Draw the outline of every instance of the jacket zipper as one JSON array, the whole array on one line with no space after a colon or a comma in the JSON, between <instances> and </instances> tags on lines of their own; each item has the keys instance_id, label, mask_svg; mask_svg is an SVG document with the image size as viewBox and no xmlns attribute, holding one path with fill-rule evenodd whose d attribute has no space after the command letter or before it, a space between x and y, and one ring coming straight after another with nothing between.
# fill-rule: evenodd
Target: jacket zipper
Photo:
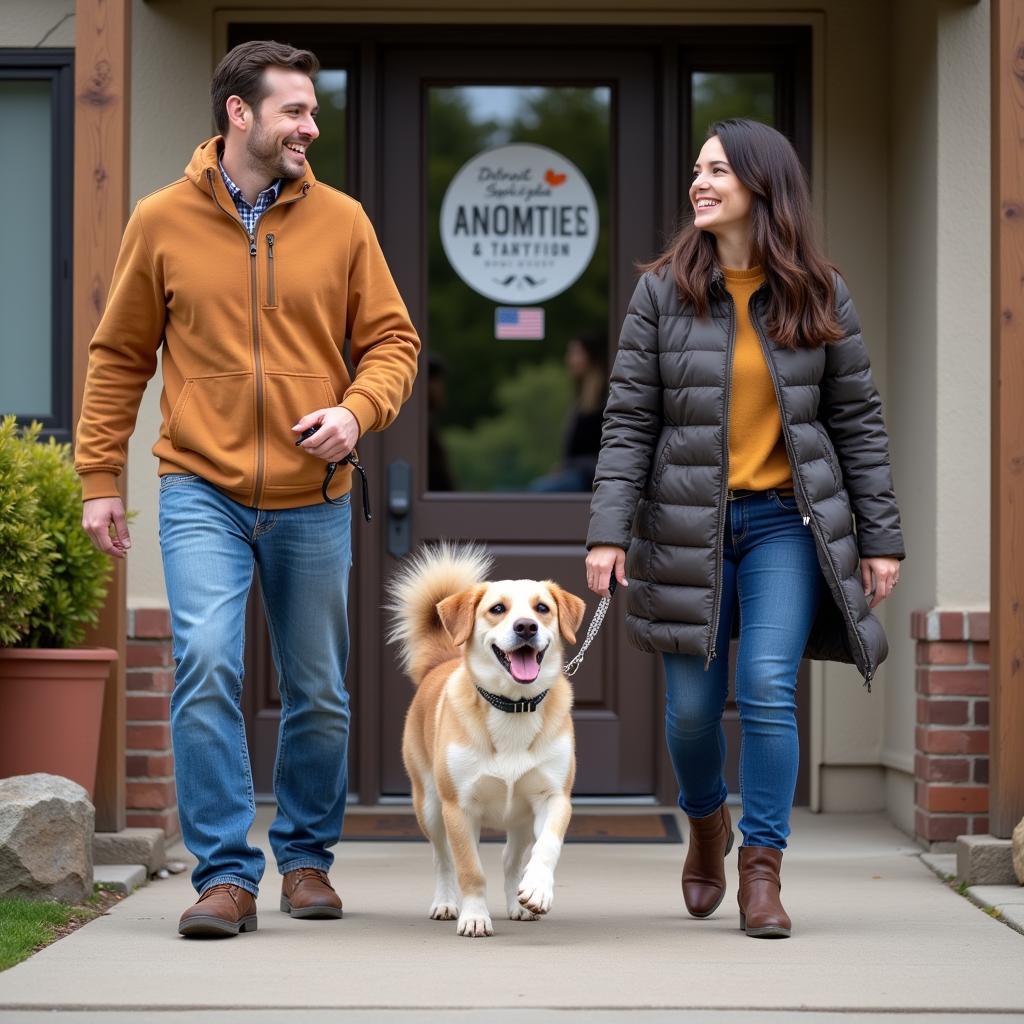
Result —
<instances>
[{"instance_id":1,"label":"jacket zipper","mask_svg":"<svg viewBox=\"0 0 1024 1024\"><path fill-rule=\"evenodd\" d=\"M251 297L252 311L252 335L256 392L256 413L257 459L253 501L255 507L259 507L265 469L265 427L261 348L260 339L257 270L257 251L255 230L258 225L258 220L252 234L248 235L249 241Z\"/></svg>"},{"instance_id":2,"label":"jacket zipper","mask_svg":"<svg viewBox=\"0 0 1024 1024\"><path fill-rule=\"evenodd\" d=\"M717 532L715 590L713 601L714 606L711 629L709 650L703 667L706 672L717 655L717 635L720 618L724 551L725 520L728 506L727 498L729 471L729 445L728 436L729 404L732 381L732 364L735 341L736 325L736 315L735 304L729 292L730 320L726 354L726 371L722 434L723 467L719 506L719 518Z\"/></svg>"},{"instance_id":3,"label":"jacket zipper","mask_svg":"<svg viewBox=\"0 0 1024 1024\"><path fill-rule=\"evenodd\" d=\"M253 505L258 508L262 491L265 466L264 410L258 288L256 232L265 213L258 218L252 233L247 232L244 225L222 205L216 194L212 169L208 168L206 172L211 196L216 205L242 232L248 241L250 262L250 292L252 316L252 344L254 359L255 391L257 427L257 461L253 492ZM306 196L308 192L308 185L304 184L300 194L273 206L286 205Z\"/></svg>"},{"instance_id":4,"label":"jacket zipper","mask_svg":"<svg viewBox=\"0 0 1024 1024\"><path fill-rule=\"evenodd\" d=\"M267 304L270 308L276 306L276 287L275 274L274 251L275 236L273 232L266 235L268 264L267 279Z\"/></svg>"},{"instance_id":5,"label":"jacket zipper","mask_svg":"<svg viewBox=\"0 0 1024 1024\"><path fill-rule=\"evenodd\" d=\"M751 296L748 310L759 339L773 385L779 410L784 439L796 489L799 493L801 498L803 522L805 526L810 525L819 550L824 552L838 593L846 613L847 621L853 625L853 632L865 664L865 683L870 693L870 685L873 674L873 668L856 626L852 611L848 604L826 543L821 534L818 524L811 511L811 505L807 498L800 475L796 467L794 450L775 369L768 347L753 305L754 296Z\"/></svg>"}]
</instances>

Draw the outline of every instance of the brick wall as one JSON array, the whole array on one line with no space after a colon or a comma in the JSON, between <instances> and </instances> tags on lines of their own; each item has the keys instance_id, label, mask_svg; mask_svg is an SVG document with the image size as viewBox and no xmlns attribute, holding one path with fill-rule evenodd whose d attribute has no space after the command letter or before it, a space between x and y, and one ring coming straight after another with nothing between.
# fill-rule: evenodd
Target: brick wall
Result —
<instances>
[{"instance_id":1,"label":"brick wall","mask_svg":"<svg viewBox=\"0 0 1024 1024\"><path fill-rule=\"evenodd\" d=\"M932 609L912 613L912 635L916 641L916 680L917 702L915 742L915 829L917 837L929 843L954 841L959 835L988 833L989 705L989 614L985 612Z\"/></svg>"},{"instance_id":2,"label":"brick wall","mask_svg":"<svg viewBox=\"0 0 1024 1024\"><path fill-rule=\"evenodd\" d=\"M169 839L179 832L169 720L169 702L173 684L173 664L169 612L164 609L129 609L126 663L127 719L126 767L127 783L127 826L132 827L161 827Z\"/></svg>"}]
</instances>

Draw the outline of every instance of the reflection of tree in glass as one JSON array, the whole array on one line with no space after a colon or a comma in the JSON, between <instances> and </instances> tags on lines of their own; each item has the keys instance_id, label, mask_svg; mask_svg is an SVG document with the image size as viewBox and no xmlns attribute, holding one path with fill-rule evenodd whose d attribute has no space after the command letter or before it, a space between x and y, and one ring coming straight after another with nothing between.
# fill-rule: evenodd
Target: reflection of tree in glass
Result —
<instances>
[{"instance_id":1,"label":"reflection of tree in glass","mask_svg":"<svg viewBox=\"0 0 1024 1024\"><path fill-rule=\"evenodd\" d=\"M317 178L340 190L346 190L347 182L348 137L347 128L347 72L343 70L325 70L316 77L315 87L319 109L316 121L321 134L310 151L310 162Z\"/></svg>"},{"instance_id":2,"label":"reflection of tree in glass","mask_svg":"<svg viewBox=\"0 0 1024 1024\"><path fill-rule=\"evenodd\" d=\"M508 119L475 121L470 103L459 88L437 88L430 91L428 189L429 345L445 357L448 370L448 397L443 424L460 454L452 453L455 476L464 490L489 490L495 487L519 487L557 460L563 419L572 392L563 368L567 340L583 331L607 332L609 272L608 223L610 158L608 89L566 88L524 88L515 114ZM446 188L461 166L479 151L504 142L531 142L549 147L574 162L588 180L597 200L601 227L595 255L581 278L566 292L544 303L547 335L543 341L495 341L494 336L494 303L472 291L451 269L440 242L439 211ZM550 424L537 435L538 467L497 476L485 467L490 453L503 447L495 438L510 438L523 413L499 402L499 387L505 382L561 379L558 392L546 387L527 400L531 424ZM538 378L526 371L541 368L546 372Z\"/></svg>"},{"instance_id":3,"label":"reflection of tree in glass","mask_svg":"<svg viewBox=\"0 0 1024 1024\"><path fill-rule=\"evenodd\" d=\"M469 427L451 426L443 430L443 440L453 467L453 475L463 490L500 491L522 490L532 480L550 468L552 451L557 449L563 428L564 410L571 400L571 386L561 365L546 361L533 366L526 366L497 384L492 415L482 418Z\"/></svg>"},{"instance_id":4,"label":"reflection of tree in glass","mask_svg":"<svg viewBox=\"0 0 1024 1024\"><path fill-rule=\"evenodd\" d=\"M695 72L692 76L692 115L691 160L695 159L703 143L707 130L715 121L736 117L748 117L774 126L774 74L769 72L759 73L709 73Z\"/></svg>"}]
</instances>

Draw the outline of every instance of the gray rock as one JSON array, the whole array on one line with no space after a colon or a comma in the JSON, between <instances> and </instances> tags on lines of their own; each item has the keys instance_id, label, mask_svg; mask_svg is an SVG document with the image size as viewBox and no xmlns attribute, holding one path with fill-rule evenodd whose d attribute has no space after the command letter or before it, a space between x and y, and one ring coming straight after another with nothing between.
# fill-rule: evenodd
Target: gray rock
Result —
<instances>
[{"instance_id":1,"label":"gray rock","mask_svg":"<svg viewBox=\"0 0 1024 1024\"><path fill-rule=\"evenodd\" d=\"M84 787L62 777L41 773L0 779L0 896L58 900L76 904L91 895L93 884L92 841L94 829L95 810Z\"/></svg>"},{"instance_id":2,"label":"gray rock","mask_svg":"<svg viewBox=\"0 0 1024 1024\"><path fill-rule=\"evenodd\" d=\"M1024 817L1014 829L1012 836L1012 855L1014 872L1019 884L1024 885Z\"/></svg>"}]
</instances>

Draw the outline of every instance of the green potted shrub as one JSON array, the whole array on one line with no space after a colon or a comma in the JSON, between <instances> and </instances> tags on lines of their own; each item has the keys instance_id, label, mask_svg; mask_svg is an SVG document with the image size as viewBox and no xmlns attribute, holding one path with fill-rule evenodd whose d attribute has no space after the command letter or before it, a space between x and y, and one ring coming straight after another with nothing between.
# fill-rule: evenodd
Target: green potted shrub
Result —
<instances>
[{"instance_id":1,"label":"green potted shrub","mask_svg":"<svg viewBox=\"0 0 1024 1024\"><path fill-rule=\"evenodd\" d=\"M105 684L116 653L113 649L81 647L87 626L97 623L111 573L108 557L94 548L81 526L81 491L68 445L38 442L40 424L19 430L13 415L0 420L0 777L43 771L73 779L93 794Z\"/></svg>"}]
</instances>

